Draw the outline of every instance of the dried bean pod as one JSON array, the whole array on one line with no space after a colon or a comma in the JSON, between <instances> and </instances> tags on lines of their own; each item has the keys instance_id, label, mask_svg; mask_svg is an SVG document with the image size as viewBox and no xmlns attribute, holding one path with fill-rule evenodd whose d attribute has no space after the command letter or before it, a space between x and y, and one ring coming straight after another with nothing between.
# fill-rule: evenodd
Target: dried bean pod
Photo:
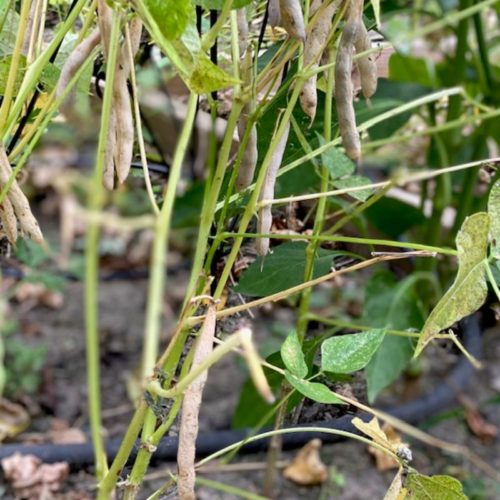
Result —
<instances>
[{"instance_id":1,"label":"dried bean pod","mask_svg":"<svg viewBox=\"0 0 500 500\"><path fill-rule=\"evenodd\" d=\"M253 179L256 166L258 160L257 137L257 128L255 123L253 123L250 132L245 149L243 153L236 181L236 187L237 191L241 191L250 185ZM238 124L238 131L241 142L248 124L249 115L253 112L253 105L250 103L243 108Z\"/></svg>"},{"instance_id":2,"label":"dried bean pod","mask_svg":"<svg viewBox=\"0 0 500 500\"><path fill-rule=\"evenodd\" d=\"M0 205L0 221L2 224L2 228L7 238L11 244L15 244L18 236L17 221L15 214L14 209L7 195L3 201Z\"/></svg>"},{"instance_id":3,"label":"dried bean pod","mask_svg":"<svg viewBox=\"0 0 500 500\"><path fill-rule=\"evenodd\" d=\"M288 121L284 132L273 153L259 197L259 201L266 200L270 200L274 199L274 190L278 171L281 164L288 139L290 126ZM266 205L260 208L258 217L257 230L258 233L270 233L272 225L272 205ZM256 250L258 255L263 257L268 253L270 241L268 237L261 237L256 239Z\"/></svg>"},{"instance_id":4,"label":"dried bean pod","mask_svg":"<svg viewBox=\"0 0 500 500\"><path fill-rule=\"evenodd\" d=\"M84 62L90 55L95 47L99 44L101 37L99 29L96 29L77 46L74 49L64 63L56 88L56 98L62 94L75 74ZM74 108L75 92L71 91L64 101L61 106L61 111L66 117L71 116Z\"/></svg>"},{"instance_id":5,"label":"dried bean pod","mask_svg":"<svg viewBox=\"0 0 500 500\"><path fill-rule=\"evenodd\" d=\"M177 455L178 477L178 497L183 500L195 500L195 457L196 449L195 444L198 433L199 425L198 420L203 391L207 378L207 371L205 370L192 382L186 390L183 398L178 450ZM208 308L194 351L192 370L201 364L212 353L216 323L216 303L211 303Z\"/></svg>"},{"instance_id":6,"label":"dried bean pod","mask_svg":"<svg viewBox=\"0 0 500 500\"><path fill-rule=\"evenodd\" d=\"M43 236L36 220L31 211L29 203L26 197L19 186L15 178L10 187L7 195L14 211L16 217L19 222L19 227L22 233L26 234L38 243L43 243ZM6 185L12 173L12 170L7 156L3 146L0 146L0 187Z\"/></svg>"},{"instance_id":7,"label":"dried bean pod","mask_svg":"<svg viewBox=\"0 0 500 500\"><path fill-rule=\"evenodd\" d=\"M111 191L114 187L115 160L116 140L116 115L113 108L111 110L109 120L106 144L104 164L103 180L103 184L106 189Z\"/></svg>"},{"instance_id":8,"label":"dried bean pod","mask_svg":"<svg viewBox=\"0 0 500 500\"><path fill-rule=\"evenodd\" d=\"M337 1L333 1L324 7L318 15L314 25L308 34L306 40L304 47L304 66L313 69L318 68L318 60L327 41L331 26L332 18L337 9L339 4ZM317 91L316 87L317 79L317 74L313 74L304 84L299 97L301 106L303 110L312 122L316 114L317 102Z\"/></svg>"},{"instance_id":9,"label":"dried bean pod","mask_svg":"<svg viewBox=\"0 0 500 500\"><path fill-rule=\"evenodd\" d=\"M113 88L113 105L116 115L116 142L115 167L119 182L123 183L126 179L129 173L133 156L134 134L134 122L131 102L128 90L127 82L131 69L129 50L126 41L121 46L115 77ZM139 47L142 28L142 22L136 16L130 23L130 36L132 56L134 56Z\"/></svg>"},{"instance_id":10,"label":"dried bean pod","mask_svg":"<svg viewBox=\"0 0 500 500\"><path fill-rule=\"evenodd\" d=\"M280 25L281 19L279 0L268 0L268 21L269 25L273 28Z\"/></svg>"},{"instance_id":11,"label":"dried bean pod","mask_svg":"<svg viewBox=\"0 0 500 500\"><path fill-rule=\"evenodd\" d=\"M306 38L305 26L303 14L300 2L300 0L280 0L280 10L283 27L287 31L288 35L301 41L304 42Z\"/></svg>"},{"instance_id":12,"label":"dried bean pod","mask_svg":"<svg viewBox=\"0 0 500 500\"><path fill-rule=\"evenodd\" d=\"M353 85L351 76L352 68L354 42L356 39L359 27L359 22L355 21L348 21L345 26L340 41L336 58L335 73L335 97L338 120L343 143L347 156L356 161L361 157L361 149L359 133L356 128L355 114L353 104Z\"/></svg>"},{"instance_id":13,"label":"dried bean pod","mask_svg":"<svg viewBox=\"0 0 500 500\"><path fill-rule=\"evenodd\" d=\"M377 87L377 69L373 54L370 54L357 59L357 65L359 70L362 90L363 94L366 99L370 98L376 91ZM371 48L371 41L365 26L362 21L360 21L358 33L354 42L357 54L363 52Z\"/></svg>"}]
</instances>

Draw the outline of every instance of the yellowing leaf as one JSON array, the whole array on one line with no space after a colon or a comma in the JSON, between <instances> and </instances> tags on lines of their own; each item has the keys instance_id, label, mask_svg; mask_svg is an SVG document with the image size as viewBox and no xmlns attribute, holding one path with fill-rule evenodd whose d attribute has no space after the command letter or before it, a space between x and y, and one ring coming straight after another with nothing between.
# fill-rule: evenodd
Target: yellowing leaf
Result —
<instances>
[{"instance_id":1,"label":"yellowing leaf","mask_svg":"<svg viewBox=\"0 0 500 500\"><path fill-rule=\"evenodd\" d=\"M391 443L389 439L385 433L380 426L377 418L373 417L369 422L365 422L358 417L354 417L351 422L355 427L363 433L368 436L376 443L390 450L393 448Z\"/></svg>"},{"instance_id":2,"label":"yellowing leaf","mask_svg":"<svg viewBox=\"0 0 500 500\"><path fill-rule=\"evenodd\" d=\"M285 468L283 472L284 477L300 485L307 486L324 483L328 478L328 468L321 460L319 453L321 446L321 439L313 439L304 446L297 454L290 465Z\"/></svg>"},{"instance_id":3,"label":"yellowing leaf","mask_svg":"<svg viewBox=\"0 0 500 500\"><path fill-rule=\"evenodd\" d=\"M186 80L187 84L194 93L207 93L222 89L237 83L240 81L234 78L210 61L206 53L200 52L196 59L194 68Z\"/></svg>"},{"instance_id":4,"label":"yellowing leaf","mask_svg":"<svg viewBox=\"0 0 500 500\"><path fill-rule=\"evenodd\" d=\"M403 469L400 467L389 488L385 495L383 500L400 500L404 499L406 495L401 497L403 491L404 495L404 490L402 486L402 475Z\"/></svg>"},{"instance_id":5,"label":"yellowing leaf","mask_svg":"<svg viewBox=\"0 0 500 500\"><path fill-rule=\"evenodd\" d=\"M458 253L458 271L455 281L438 303L429 316L422 330L414 356L418 356L429 342L441 331L474 312L483 304L487 294L484 260L487 256L488 238L490 218L487 213L479 212L466 219L457 235L456 241Z\"/></svg>"},{"instance_id":6,"label":"yellowing leaf","mask_svg":"<svg viewBox=\"0 0 500 500\"><path fill-rule=\"evenodd\" d=\"M461 483L457 480L449 476L444 475L428 476L415 473L408 474L405 484L405 488L409 491L406 498L409 500L427 500L431 499L448 500L467 500L467 496L463 492Z\"/></svg>"},{"instance_id":7,"label":"yellowing leaf","mask_svg":"<svg viewBox=\"0 0 500 500\"><path fill-rule=\"evenodd\" d=\"M492 239L491 250L491 254L497 258L500 258L500 181L496 181L490 192L488 203L488 213L490 217L490 232Z\"/></svg>"}]
</instances>

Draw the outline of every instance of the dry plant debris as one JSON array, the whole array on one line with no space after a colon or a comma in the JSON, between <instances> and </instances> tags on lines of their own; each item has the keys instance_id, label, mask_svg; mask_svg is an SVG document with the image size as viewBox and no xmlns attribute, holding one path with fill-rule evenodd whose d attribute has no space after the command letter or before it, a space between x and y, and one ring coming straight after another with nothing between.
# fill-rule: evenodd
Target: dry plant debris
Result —
<instances>
[{"instance_id":1,"label":"dry plant debris","mask_svg":"<svg viewBox=\"0 0 500 500\"><path fill-rule=\"evenodd\" d=\"M297 484L304 486L310 486L324 483L328 477L328 468L322 461L319 452L322 444L320 439L313 439L307 443L304 447L300 449L290 465L285 468L283 472L284 477Z\"/></svg>"},{"instance_id":2,"label":"dry plant debris","mask_svg":"<svg viewBox=\"0 0 500 500\"><path fill-rule=\"evenodd\" d=\"M67 463L63 462L48 464L42 463L42 461L33 455L26 455L16 454L8 458L2 460L1 464L6 478L14 490L17 498L22 498L28 500L35 500L52 498L52 493L57 492L69 474L69 467Z\"/></svg>"}]
</instances>

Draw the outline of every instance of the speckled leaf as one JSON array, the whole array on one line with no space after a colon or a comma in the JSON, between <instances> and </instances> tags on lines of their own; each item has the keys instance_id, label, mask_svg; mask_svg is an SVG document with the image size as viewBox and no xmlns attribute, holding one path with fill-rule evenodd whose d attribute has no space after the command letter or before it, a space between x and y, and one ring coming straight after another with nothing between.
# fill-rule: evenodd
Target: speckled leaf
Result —
<instances>
[{"instance_id":1,"label":"speckled leaf","mask_svg":"<svg viewBox=\"0 0 500 500\"><path fill-rule=\"evenodd\" d=\"M385 329L375 329L358 333L333 337L324 341L321 347L321 370L337 373L350 373L364 368L368 363L384 339L385 333Z\"/></svg>"},{"instance_id":2,"label":"speckled leaf","mask_svg":"<svg viewBox=\"0 0 500 500\"><path fill-rule=\"evenodd\" d=\"M297 377L285 369L285 376L288 382L299 392L310 399L325 404L344 404L340 399L336 397L330 389L325 385L320 383L307 381Z\"/></svg>"},{"instance_id":3,"label":"speckled leaf","mask_svg":"<svg viewBox=\"0 0 500 500\"><path fill-rule=\"evenodd\" d=\"M288 335L281 347L281 357L287 369L294 375L300 378L306 377L308 370L302 349L302 346L300 342L296 331L292 330Z\"/></svg>"},{"instance_id":4,"label":"speckled leaf","mask_svg":"<svg viewBox=\"0 0 500 500\"><path fill-rule=\"evenodd\" d=\"M405 487L407 491L407 500L427 500L431 499L448 500L467 500L467 496L463 493L463 489L461 483L452 477L444 475L427 476L416 473L410 473L405 482Z\"/></svg>"},{"instance_id":5,"label":"speckled leaf","mask_svg":"<svg viewBox=\"0 0 500 500\"><path fill-rule=\"evenodd\" d=\"M456 238L456 242L458 253L458 272L454 282L432 311L423 327L414 356L418 356L429 342L440 332L454 323L478 310L484 302L487 294L484 260L487 255L489 224L490 217L487 213L481 212L468 217L464 222Z\"/></svg>"},{"instance_id":6,"label":"speckled leaf","mask_svg":"<svg viewBox=\"0 0 500 500\"><path fill-rule=\"evenodd\" d=\"M490 218L490 232L492 239L491 250L491 254L497 258L500 258L500 181L496 181L490 192L488 203L488 211Z\"/></svg>"}]
</instances>

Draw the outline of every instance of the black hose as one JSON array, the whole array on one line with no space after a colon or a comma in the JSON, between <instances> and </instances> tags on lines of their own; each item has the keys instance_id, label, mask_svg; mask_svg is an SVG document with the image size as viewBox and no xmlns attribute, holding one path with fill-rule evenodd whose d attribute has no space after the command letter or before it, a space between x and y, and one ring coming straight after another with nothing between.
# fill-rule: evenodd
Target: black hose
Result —
<instances>
[{"instance_id":1,"label":"black hose","mask_svg":"<svg viewBox=\"0 0 500 500\"><path fill-rule=\"evenodd\" d=\"M462 389L470 381L474 368L463 355L450 373L439 386L421 398L405 404L384 409L385 412L413 424L417 423L452 406L455 402L458 388ZM9 444L0 446L0 460L17 453L35 455L45 463L66 462L75 470L93 463L94 455L92 443L83 444L49 444L29 445ZM225 447L242 440L252 434L250 430L226 430L203 433L198 436L196 447L198 457L206 456ZM468 352L475 357L481 357L481 340L479 319L477 314L467 318L461 322L464 336L464 345ZM300 447L314 437L318 437L325 443L334 443L343 440L341 436L316 432L297 432L283 435L283 448L288 449ZM358 433L351 423L352 414L347 414L333 420L305 424L300 427L320 427ZM153 457L156 460L175 460L177 452L178 440L177 436L167 436L160 443ZM242 446L240 453L252 453L267 449L268 439L262 439ZM106 452L110 462L116 455L122 439L113 439L106 443ZM362 412L354 414L364 420L369 420L372 415ZM138 443L128 460L134 459L138 449Z\"/></svg>"}]
</instances>

